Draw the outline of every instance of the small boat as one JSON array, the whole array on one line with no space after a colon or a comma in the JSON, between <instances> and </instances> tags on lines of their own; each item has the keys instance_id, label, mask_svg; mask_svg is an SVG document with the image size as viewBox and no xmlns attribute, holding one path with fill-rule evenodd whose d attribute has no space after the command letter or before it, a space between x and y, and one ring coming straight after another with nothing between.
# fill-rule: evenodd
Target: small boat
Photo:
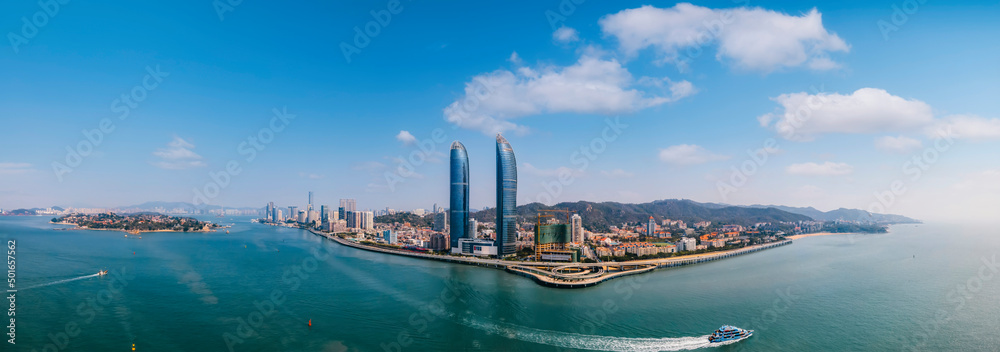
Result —
<instances>
[{"instance_id":1,"label":"small boat","mask_svg":"<svg viewBox=\"0 0 1000 352\"><path fill-rule=\"evenodd\" d=\"M717 343L729 341L739 341L751 337L753 334L753 330L746 330L725 324L708 337L710 343Z\"/></svg>"},{"instance_id":2,"label":"small boat","mask_svg":"<svg viewBox=\"0 0 1000 352\"><path fill-rule=\"evenodd\" d=\"M108 271L106 270L101 270L103 271L99 271L98 275L100 276L104 276L108 274Z\"/></svg>"}]
</instances>

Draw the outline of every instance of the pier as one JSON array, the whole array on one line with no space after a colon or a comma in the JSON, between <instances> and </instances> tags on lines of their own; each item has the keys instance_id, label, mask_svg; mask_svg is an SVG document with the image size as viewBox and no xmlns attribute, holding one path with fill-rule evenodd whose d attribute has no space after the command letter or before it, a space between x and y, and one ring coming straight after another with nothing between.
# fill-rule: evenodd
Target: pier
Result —
<instances>
[{"instance_id":1,"label":"pier","mask_svg":"<svg viewBox=\"0 0 1000 352\"><path fill-rule=\"evenodd\" d=\"M626 276L645 273L658 269L696 264L733 257L791 244L793 240L787 239L782 241L723 251L677 257L617 262L581 263L516 261L460 256L432 254L370 246L329 233L325 233L310 229L312 233L329 239L339 244L363 250L463 264L494 268L530 278L541 285L559 288L578 288L594 286L605 281Z\"/></svg>"}]
</instances>

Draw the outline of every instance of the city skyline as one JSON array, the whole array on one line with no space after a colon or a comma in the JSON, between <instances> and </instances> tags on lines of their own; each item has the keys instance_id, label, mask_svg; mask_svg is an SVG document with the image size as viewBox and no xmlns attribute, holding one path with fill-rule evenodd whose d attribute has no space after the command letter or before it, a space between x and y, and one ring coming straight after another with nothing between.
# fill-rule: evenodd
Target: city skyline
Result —
<instances>
[{"instance_id":1,"label":"city skyline","mask_svg":"<svg viewBox=\"0 0 1000 352\"><path fill-rule=\"evenodd\" d=\"M135 13L190 13L203 19L180 32L167 20L135 22L140 16L114 16L111 5L95 4L60 12L24 44L6 42L1 56L4 120L14 133L0 141L0 149L14 151L0 156L0 208L117 207L152 201L192 202L200 191L209 204L259 208L261 200L302 206L301 194L314 190L318 205L348 197L361 200L367 209L413 209L448 203L446 149L452 140L463 140L472 160L489 160L493 133L501 131L521 148L518 204L586 201L636 203L675 198L738 205L767 204L874 210L932 221L971 221L996 215L1000 166L993 161L1000 139L998 88L987 77L997 77L999 49L988 45L1000 32L990 24L998 5L922 3L902 14L898 2L804 4L792 2L655 3L628 2L579 4L567 15L554 3L526 4L515 11L500 4L402 5L402 10L363 48L345 58L341 43L353 45L357 34L385 4L367 3L308 5L245 4L220 17L210 6L136 4ZM481 181L469 190L470 208L492 207L495 179L488 168L471 169L469 178ZM16 34L23 18L40 11L37 3L15 3L0 18ZM119 28L136 28L112 42L78 30L110 33ZM765 24L777 21L801 30L776 31ZM305 26L262 25L294 18ZM395 65L400 54L414 58L412 65ZM937 131L951 128L950 139L938 138ZM763 52L738 45L754 41ZM246 38L254 38L262 45L246 47ZM692 21L665 21L678 16Z\"/></svg>"}]
</instances>

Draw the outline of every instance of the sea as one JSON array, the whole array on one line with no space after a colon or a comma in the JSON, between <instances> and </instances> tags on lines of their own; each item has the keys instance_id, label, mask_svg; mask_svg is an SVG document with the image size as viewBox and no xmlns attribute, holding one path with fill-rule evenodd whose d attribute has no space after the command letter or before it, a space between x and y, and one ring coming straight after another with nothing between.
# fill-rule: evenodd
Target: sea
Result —
<instances>
[{"instance_id":1,"label":"sea","mask_svg":"<svg viewBox=\"0 0 1000 352\"><path fill-rule=\"evenodd\" d=\"M793 244L742 256L617 279L584 289L553 289L500 270L375 253L346 247L303 230L252 223L250 217L202 218L232 228L212 233L149 233L126 237L124 232L75 230L49 223L49 217L0 217L0 239L15 248L7 263L14 262L13 343L8 315L4 351L642 351L1000 351L1000 268L996 259L1000 246L997 227L963 224L892 225L889 233L818 236L798 239ZM708 344L707 335L724 324L755 330L750 339L724 345Z\"/></svg>"}]
</instances>

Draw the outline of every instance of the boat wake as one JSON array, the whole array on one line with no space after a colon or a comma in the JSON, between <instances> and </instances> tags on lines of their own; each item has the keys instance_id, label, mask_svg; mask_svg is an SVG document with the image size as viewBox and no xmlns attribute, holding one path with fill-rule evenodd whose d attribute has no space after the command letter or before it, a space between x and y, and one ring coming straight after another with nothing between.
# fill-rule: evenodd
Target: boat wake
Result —
<instances>
[{"instance_id":1,"label":"boat wake","mask_svg":"<svg viewBox=\"0 0 1000 352\"><path fill-rule=\"evenodd\" d=\"M92 274L68 279L60 280L42 284L30 286L29 287L18 289L21 290L25 290L37 288L54 285L66 283L74 281L81 280L93 277L100 276L100 272L95 274Z\"/></svg>"},{"instance_id":2,"label":"boat wake","mask_svg":"<svg viewBox=\"0 0 1000 352\"><path fill-rule=\"evenodd\" d=\"M466 317L462 323L468 326L494 334L523 341L558 347L590 350L627 352L632 351L654 352L665 351L679 351L726 345L736 341L730 341L712 344L708 340L709 335L693 337L665 338L629 338L578 334L529 328L505 323L493 323Z\"/></svg>"}]
</instances>

